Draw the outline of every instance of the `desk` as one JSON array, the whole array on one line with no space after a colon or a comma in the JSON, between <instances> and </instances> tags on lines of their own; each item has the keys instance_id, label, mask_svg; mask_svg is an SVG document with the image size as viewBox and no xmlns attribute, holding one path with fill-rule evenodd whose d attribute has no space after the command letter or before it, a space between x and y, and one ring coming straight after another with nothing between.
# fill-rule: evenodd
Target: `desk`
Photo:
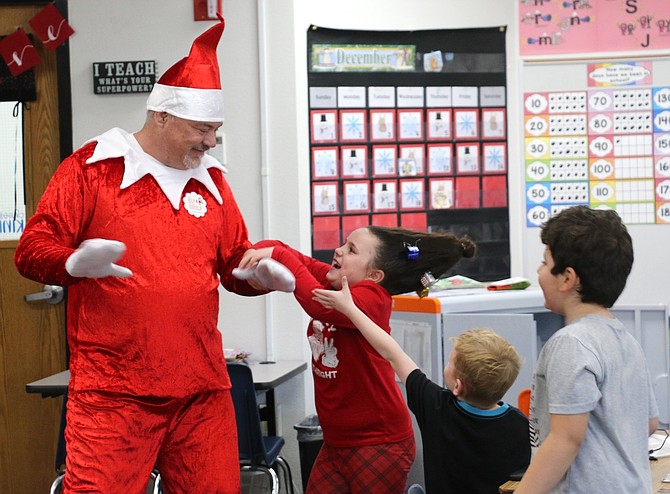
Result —
<instances>
[{"instance_id":1,"label":"desk","mask_svg":"<svg viewBox=\"0 0 670 494\"><path fill-rule=\"evenodd\" d=\"M670 473L670 457L663 457L655 461L651 461L652 479L652 493L663 492L670 493L670 483L663 483L662 481L665 476Z\"/></svg>"},{"instance_id":2,"label":"desk","mask_svg":"<svg viewBox=\"0 0 670 494\"><path fill-rule=\"evenodd\" d=\"M301 360L287 360L274 362L252 362L248 364L252 371L256 391L265 392L266 402L266 410L270 413L264 413L262 418L268 422L268 435L276 435L276 417L274 389L279 385L302 372L307 368L307 363ZM64 394L67 390L70 374L68 369L61 372L27 384L26 393L41 393L43 397L56 397Z\"/></svg>"},{"instance_id":3,"label":"desk","mask_svg":"<svg viewBox=\"0 0 670 494\"><path fill-rule=\"evenodd\" d=\"M666 474L670 473L670 457L664 457L654 461L650 461L652 477L652 493L670 493L670 483L663 483L662 481ZM504 494L513 493L519 482L509 481L499 487L499 494Z\"/></svg>"},{"instance_id":4,"label":"desk","mask_svg":"<svg viewBox=\"0 0 670 494\"><path fill-rule=\"evenodd\" d=\"M303 361L279 361L275 362L251 362L248 364L252 371L256 391L265 393L266 408L260 408L261 419L267 421L267 433L272 436L277 435L277 425L275 395L274 390L277 386L295 376L305 371L307 367L307 363Z\"/></svg>"},{"instance_id":5,"label":"desk","mask_svg":"<svg viewBox=\"0 0 670 494\"><path fill-rule=\"evenodd\" d=\"M285 360L287 361L269 362L249 362L248 364L252 371L256 390L269 390L273 389L280 384L306 370L307 366L306 362L299 360ZM33 382L26 384L26 392L31 393L40 393L45 397L53 397L63 395L67 390L70 373L68 369Z\"/></svg>"}]
</instances>

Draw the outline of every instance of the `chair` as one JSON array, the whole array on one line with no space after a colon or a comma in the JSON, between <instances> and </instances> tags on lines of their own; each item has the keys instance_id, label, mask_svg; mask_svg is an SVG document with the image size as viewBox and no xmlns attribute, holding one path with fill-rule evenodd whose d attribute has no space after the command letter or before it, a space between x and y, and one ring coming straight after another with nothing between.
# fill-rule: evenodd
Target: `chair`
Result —
<instances>
[{"instance_id":1,"label":"chair","mask_svg":"<svg viewBox=\"0 0 670 494\"><path fill-rule=\"evenodd\" d=\"M293 484L291 471L289 465L280 455L281 450L285 443L284 437L278 436L264 436L262 432L261 423L253 378L251 370L246 364L230 362L227 366L232 385L231 393L234 405L237 424L240 465L243 470L260 471L264 472L271 478L272 494L278 494L280 488L277 467L280 469L286 482L286 488L287 492L293 493Z\"/></svg>"},{"instance_id":2,"label":"chair","mask_svg":"<svg viewBox=\"0 0 670 494\"><path fill-rule=\"evenodd\" d=\"M149 482L147 486L146 494L164 494L162 487L160 474L154 469L151 473ZM63 485L62 487L63 481L64 473L60 473L50 487L50 494L62 494Z\"/></svg>"},{"instance_id":3,"label":"chair","mask_svg":"<svg viewBox=\"0 0 670 494\"><path fill-rule=\"evenodd\" d=\"M518 398L518 408L529 418L530 401L531 395L531 388L525 388L519 393Z\"/></svg>"},{"instance_id":4,"label":"chair","mask_svg":"<svg viewBox=\"0 0 670 494\"><path fill-rule=\"evenodd\" d=\"M407 494L425 494L425 490L422 485L418 484L415 483L410 486L409 487L406 493Z\"/></svg>"}]
</instances>

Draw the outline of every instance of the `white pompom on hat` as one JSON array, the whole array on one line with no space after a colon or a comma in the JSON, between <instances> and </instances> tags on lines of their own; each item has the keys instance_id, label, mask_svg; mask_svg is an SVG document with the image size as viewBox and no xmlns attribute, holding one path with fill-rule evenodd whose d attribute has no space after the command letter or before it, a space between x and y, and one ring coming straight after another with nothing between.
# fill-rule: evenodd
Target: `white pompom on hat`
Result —
<instances>
[{"instance_id":1,"label":"white pompom on hat","mask_svg":"<svg viewBox=\"0 0 670 494\"><path fill-rule=\"evenodd\" d=\"M223 32L225 24L223 17L217 13L220 22L210 28L194 40L189 55L176 63L166 71L154 86L147 101L147 109L159 112L166 112L177 117L193 121L214 122L222 122L224 118L224 105L217 54L217 46Z\"/></svg>"}]
</instances>

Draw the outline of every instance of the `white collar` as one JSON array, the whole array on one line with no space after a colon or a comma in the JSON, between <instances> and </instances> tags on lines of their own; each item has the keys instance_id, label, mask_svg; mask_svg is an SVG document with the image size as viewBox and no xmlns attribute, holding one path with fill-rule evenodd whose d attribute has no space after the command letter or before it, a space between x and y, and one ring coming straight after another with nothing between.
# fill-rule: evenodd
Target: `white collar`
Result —
<instances>
[{"instance_id":1,"label":"white collar","mask_svg":"<svg viewBox=\"0 0 670 494\"><path fill-rule=\"evenodd\" d=\"M207 154L202 157L200 166L192 169L176 169L163 164L145 152L133 135L120 128L112 128L112 129L86 142L98 141L93 154L85 163L90 164L109 158L124 157L125 169L120 189L124 189L129 187L147 174L152 175L176 211L180 208L180 201L184 188L190 179L195 179L206 187L220 205L223 203L222 198L207 169L216 168L226 173L227 169L213 157Z\"/></svg>"}]
</instances>

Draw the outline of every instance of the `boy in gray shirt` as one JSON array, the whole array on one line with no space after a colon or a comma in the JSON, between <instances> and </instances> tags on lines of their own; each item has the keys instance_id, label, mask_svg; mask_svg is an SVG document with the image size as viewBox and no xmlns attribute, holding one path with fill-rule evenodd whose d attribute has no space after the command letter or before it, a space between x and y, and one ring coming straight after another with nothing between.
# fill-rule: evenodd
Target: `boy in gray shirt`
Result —
<instances>
[{"instance_id":1,"label":"boy in gray shirt","mask_svg":"<svg viewBox=\"0 0 670 494\"><path fill-rule=\"evenodd\" d=\"M639 343L609 311L623 290L633 263L633 250L631 238L616 212L609 210L593 210L583 205L561 211L544 225L541 236L545 248L544 259L538 269L538 280L544 295L546 308L565 317L567 325L552 335L542 349L535 369L530 412L532 433L533 459L515 494L564 493L651 493L651 477L648 456L648 436L658 428L658 409L644 355Z\"/></svg>"}]
</instances>

